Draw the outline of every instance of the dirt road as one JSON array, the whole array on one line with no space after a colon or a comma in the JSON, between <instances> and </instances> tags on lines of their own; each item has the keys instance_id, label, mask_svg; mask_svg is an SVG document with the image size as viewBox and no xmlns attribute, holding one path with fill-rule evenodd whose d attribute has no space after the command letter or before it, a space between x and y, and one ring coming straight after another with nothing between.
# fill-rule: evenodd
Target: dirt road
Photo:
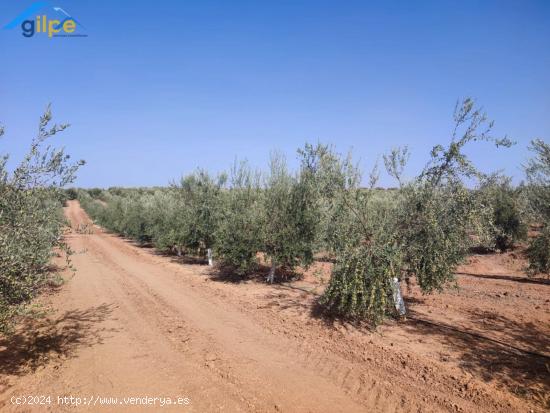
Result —
<instances>
[{"instance_id":1,"label":"dirt road","mask_svg":"<svg viewBox=\"0 0 550 413\"><path fill-rule=\"evenodd\" d=\"M352 412L527 411L537 407L457 368L401 346L396 332L396 346L378 333L372 334L345 324L335 325L316 315L311 294L286 286L273 287L251 283L239 285L217 280L206 266L177 263L171 258L158 255L151 249L140 248L93 225L75 200L65 209L73 230L67 237L75 254L72 258L76 274L58 290L43 299L54 311L41 321L33 322L33 330L22 328L11 342L0 342L0 411L74 410L74 406L58 403L57 396L73 396L92 404L77 409L93 411L284 412ZM51 395L51 405L15 406L12 397L20 395ZM141 398L170 397L173 402L179 397L181 405L160 407L160 399L154 405L128 406L130 397ZM106 403L106 398L117 398L114 406Z\"/></svg>"}]
</instances>

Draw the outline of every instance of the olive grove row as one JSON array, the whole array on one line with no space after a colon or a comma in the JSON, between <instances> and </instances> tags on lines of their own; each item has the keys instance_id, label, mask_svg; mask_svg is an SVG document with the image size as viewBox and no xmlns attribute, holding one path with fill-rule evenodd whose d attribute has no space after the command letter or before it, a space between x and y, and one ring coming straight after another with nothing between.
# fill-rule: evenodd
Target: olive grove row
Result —
<instances>
[{"instance_id":1,"label":"olive grove row","mask_svg":"<svg viewBox=\"0 0 550 413\"><path fill-rule=\"evenodd\" d=\"M85 209L97 223L112 231L153 245L161 250L213 259L219 269L236 277L245 277L257 271L260 264L269 264L268 282L289 275L298 267L308 267L317 256L335 262L329 284L320 301L327 310L342 316L368 319L376 323L388 315L403 311L399 298L399 282L414 277L424 293L436 291L453 281L456 267L465 259L472 247L500 250L512 248L517 241L526 239L528 223L538 223L540 235L532 239L528 251L531 273L548 272L550 259L550 146L539 139L532 142L533 159L525 166L526 184L514 188L509 179L498 174L482 174L465 155L464 147L479 141L490 142L497 147L513 145L508 138L496 138L491 135L492 124L469 98L457 105L454 115L455 126L449 143L432 148L429 162L419 175L407 180L404 175L409 153L407 148L396 148L383 157L385 170L396 180L398 188L383 190L376 188L379 172L377 166L364 178L350 155L342 157L329 146L307 144L298 151L299 169L292 173L281 154L273 154L267 172L254 170L247 162L236 162L229 172L213 176L202 169L165 188L154 188L73 190L70 195L78 198Z\"/></svg>"}]
</instances>

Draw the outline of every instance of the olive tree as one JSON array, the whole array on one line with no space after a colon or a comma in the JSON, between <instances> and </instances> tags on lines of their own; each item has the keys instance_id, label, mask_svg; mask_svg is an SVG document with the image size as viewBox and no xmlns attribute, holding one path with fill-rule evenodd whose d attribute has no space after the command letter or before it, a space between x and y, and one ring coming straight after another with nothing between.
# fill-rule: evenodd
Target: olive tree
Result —
<instances>
[{"instance_id":1,"label":"olive tree","mask_svg":"<svg viewBox=\"0 0 550 413\"><path fill-rule=\"evenodd\" d=\"M529 202L536 218L545 223L550 222L550 144L547 143L540 139L535 139L530 143L529 150L533 153L532 157L524 167L528 184L528 190Z\"/></svg>"},{"instance_id":2,"label":"olive tree","mask_svg":"<svg viewBox=\"0 0 550 413\"><path fill-rule=\"evenodd\" d=\"M48 269L54 248L70 251L62 238L62 234L65 223L61 208L65 195L61 188L73 181L77 170L85 162L81 161L73 163L63 149L56 149L50 146L45 146L45 142L67 128L67 124L51 124L52 114L49 105L45 112L40 118L37 136L32 140L30 148L27 154L11 173L7 169L8 154L0 158L0 331L6 331L9 327L10 321L38 291L51 275ZM4 129L0 127L0 136L4 135Z\"/></svg>"},{"instance_id":3,"label":"olive tree","mask_svg":"<svg viewBox=\"0 0 550 413\"><path fill-rule=\"evenodd\" d=\"M341 191L342 203L352 213L348 215L356 220L355 228L360 228L360 237L352 236L346 246L339 252L330 283L321 301L332 311L345 316L366 317L375 323L380 321L385 315L396 310L403 315L404 309L400 300L399 280L415 277L422 291L428 293L441 289L448 283L454 280L455 269L467 255L471 240L470 233L474 225L478 204L472 192L465 187L464 179L474 179L482 176L462 151L467 144L476 141L487 141L499 146L509 146L513 143L508 138L496 139L489 134L493 125L482 111L476 108L472 99L467 99L456 106L454 115L455 125L448 147L438 145L433 148L430 161L419 176L411 182L403 186L391 202L374 202L373 189L376 176L371 175L370 189L362 191L352 188ZM406 151L394 151L394 155L385 158L388 172L402 182L400 175L405 164Z\"/></svg>"},{"instance_id":4,"label":"olive tree","mask_svg":"<svg viewBox=\"0 0 550 413\"><path fill-rule=\"evenodd\" d=\"M398 147L392 149L390 153L383 155L384 162L387 173L392 177L398 182L400 188L404 186L403 173L405 168L408 161L410 157L410 153L408 147L406 146L402 148Z\"/></svg>"},{"instance_id":5,"label":"olive tree","mask_svg":"<svg viewBox=\"0 0 550 413\"><path fill-rule=\"evenodd\" d=\"M215 243L215 236L219 220L221 203L222 189L227 179L226 175L222 174L215 178L211 177L205 170L198 171L181 179L179 184L173 185L182 207L177 216L178 241L186 248L207 256L211 266L212 264L212 249Z\"/></svg>"},{"instance_id":6,"label":"olive tree","mask_svg":"<svg viewBox=\"0 0 550 413\"><path fill-rule=\"evenodd\" d=\"M179 213L183 207L182 202L171 187L166 189L158 189L152 194L148 196L144 202L144 206L146 223L146 228L154 246L161 251L175 251L178 244L178 229L181 223L178 221Z\"/></svg>"},{"instance_id":7,"label":"olive tree","mask_svg":"<svg viewBox=\"0 0 550 413\"><path fill-rule=\"evenodd\" d=\"M309 206L315 238L314 249L333 259L341 249L350 242L350 237L360 237L356 227L357 209L350 206L355 201L352 196L360 196L359 186L361 179L360 169L354 163L350 153L345 157L339 156L331 146L320 144L315 145L307 144L298 151L301 162L301 178L306 182L309 189L308 197L310 202Z\"/></svg>"},{"instance_id":8,"label":"olive tree","mask_svg":"<svg viewBox=\"0 0 550 413\"><path fill-rule=\"evenodd\" d=\"M481 244L486 247L503 251L513 248L514 243L525 239L527 235L527 226L524 212L526 208L524 200L522 196L522 188L514 188L511 183L511 179L497 173L483 177L476 191L476 195L480 203L484 208L479 212L480 222L483 226L480 238Z\"/></svg>"},{"instance_id":9,"label":"olive tree","mask_svg":"<svg viewBox=\"0 0 550 413\"><path fill-rule=\"evenodd\" d=\"M336 258L330 281L320 302L332 312L342 316L356 318L365 318L377 323L393 308L401 310L400 290L396 290L395 279L399 276L403 263L403 259L398 237L396 214L397 204L380 197L374 188L378 178L376 168L371 172L368 188L359 187L360 177L357 171L350 167L348 161L342 160L341 172L347 179L334 198L335 212L333 216L340 227L331 240L332 250Z\"/></svg>"},{"instance_id":10,"label":"olive tree","mask_svg":"<svg viewBox=\"0 0 550 413\"><path fill-rule=\"evenodd\" d=\"M236 162L231 169L228 189L223 192L219 221L217 228L215 249L216 257L220 265L230 270L239 276L243 276L253 271L257 266L257 255L261 248L261 224L260 219L261 199L260 174L252 170L247 162Z\"/></svg>"},{"instance_id":11,"label":"olive tree","mask_svg":"<svg viewBox=\"0 0 550 413\"><path fill-rule=\"evenodd\" d=\"M315 238L315 226L316 220L314 208L310 208L313 201L313 193L310 180L308 179L305 171L297 176L291 174L288 170L285 158L281 154L273 153L271 157L269 172L264 183L262 202L262 250L271 263L271 269L267 279L268 282L274 282L276 268L292 270L299 265L306 267L313 262L313 246Z\"/></svg>"},{"instance_id":12,"label":"olive tree","mask_svg":"<svg viewBox=\"0 0 550 413\"><path fill-rule=\"evenodd\" d=\"M535 218L543 225L539 235L531 240L527 252L529 260L528 274L545 273L550 275L550 144L547 143L540 139L532 140L529 150L533 153L533 157L529 161L525 168L528 183L527 190L529 203Z\"/></svg>"},{"instance_id":13,"label":"olive tree","mask_svg":"<svg viewBox=\"0 0 550 413\"><path fill-rule=\"evenodd\" d=\"M487 115L475 106L474 100L468 98L455 107L454 119L455 124L449 145L445 147L438 145L433 148L430 162L418 178L405 193L405 201L401 216L402 220L402 241L405 248L405 259L407 274L415 276L423 292L440 291L447 282L453 281L456 267L464 260L473 241L471 235L481 206L476 200L475 194L465 186L465 179L479 179L484 176L471 162L464 152L464 147L469 143L481 141L492 143L497 147L510 147L513 143L508 137L496 138L490 134L495 122L487 120Z\"/></svg>"}]
</instances>

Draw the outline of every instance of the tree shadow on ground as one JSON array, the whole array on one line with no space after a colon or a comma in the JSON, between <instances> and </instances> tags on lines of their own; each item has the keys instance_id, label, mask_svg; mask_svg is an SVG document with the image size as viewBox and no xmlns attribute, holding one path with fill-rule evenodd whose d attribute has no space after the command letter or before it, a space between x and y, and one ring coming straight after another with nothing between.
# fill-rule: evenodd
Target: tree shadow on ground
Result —
<instances>
[{"instance_id":1,"label":"tree shadow on ground","mask_svg":"<svg viewBox=\"0 0 550 413\"><path fill-rule=\"evenodd\" d=\"M172 263L192 265L196 265L207 266L208 262L207 258L197 256L185 255L181 255L179 256L170 251L161 251L156 249L152 249L152 254L163 257L168 258Z\"/></svg>"},{"instance_id":2,"label":"tree shadow on ground","mask_svg":"<svg viewBox=\"0 0 550 413\"><path fill-rule=\"evenodd\" d=\"M550 285L550 279L546 278L536 277L525 277L508 275L500 274L478 274L462 272L458 272L455 274L459 275L480 278L487 279L502 280L521 283L535 284L544 285Z\"/></svg>"},{"instance_id":3,"label":"tree shadow on ground","mask_svg":"<svg viewBox=\"0 0 550 413\"><path fill-rule=\"evenodd\" d=\"M317 286L308 286L293 284L282 281L272 285L273 290L266 294L265 297L268 301L266 305L257 308L277 308L281 310L293 309L300 314L306 314L330 328L338 328L342 326L351 325L358 329L369 331L374 331L375 325L367 321L353 317L345 317L331 311L323 304L320 301L322 297L322 290ZM265 278L261 280L265 284Z\"/></svg>"},{"instance_id":4,"label":"tree shadow on ground","mask_svg":"<svg viewBox=\"0 0 550 413\"><path fill-rule=\"evenodd\" d=\"M67 311L56 319L40 318L27 318L20 323L13 334L6 336L0 336L0 375L22 375L35 370L55 358L66 359L74 356L76 350L80 347L102 344L107 330L98 327L97 324L107 319L112 311L113 305L103 304L86 310L77 310Z\"/></svg>"},{"instance_id":5,"label":"tree shadow on ground","mask_svg":"<svg viewBox=\"0 0 550 413\"><path fill-rule=\"evenodd\" d=\"M432 337L451 349L451 353L458 353L458 362L462 369L487 382L494 382L521 397L532 400L546 407L550 407L550 353L550 338L542 331L541 327L529 322L523 323L489 312L471 309L470 315L473 322L481 327L475 331L425 319L413 312L403 326L406 331ZM490 337L491 330L500 334L498 339Z\"/></svg>"},{"instance_id":6,"label":"tree shadow on ground","mask_svg":"<svg viewBox=\"0 0 550 413\"><path fill-rule=\"evenodd\" d=\"M236 283L253 282L265 284L270 270L270 266L261 263L256 266L255 270L245 275L241 275L236 272L234 268L218 266L213 267L208 273L210 280L227 283ZM300 279L300 274L290 270L282 268L278 268L275 275L273 283L266 285L278 286L284 283Z\"/></svg>"},{"instance_id":7,"label":"tree shadow on ground","mask_svg":"<svg viewBox=\"0 0 550 413\"><path fill-rule=\"evenodd\" d=\"M300 313L306 314L310 313L312 308L311 295L312 293L308 291L293 287L284 285L274 285L274 289L265 295L267 301L265 305L258 308L275 308L282 310L292 309ZM288 294L288 289L302 290L302 292L298 295Z\"/></svg>"},{"instance_id":8,"label":"tree shadow on ground","mask_svg":"<svg viewBox=\"0 0 550 413\"><path fill-rule=\"evenodd\" d=\"M249 274L241 275L236 272L233 268L218 267L211 269L208 273L210 280L217 282L225 283L238 284L250 282L261 282L265 283L269 272L268 268L263 266L259 266L255 271Z\"/></svg>"},{"instance_id":9,"label":"tree shadow on ground","mask_svg":"<svg viewBox=\"0 0 550 413\"><path fill-rule=\"evenodd\" d=\"M504 387L508 391L550 409L550 338L544 325L510 319L500 314L471 308L468 312L468 319L476 326L475 330L431 320L425 316L409 309L408 318L398 323L411 337L420 336L431 337L435 342L443 345L434 344L435 348L441 349L442 361L449 360L444 348L449 348L449 354L456 354L460 368L483 381L496 383L498 387ZM328 326L332 327L342 324L349 323L360 329L371 330L375 327L368 322L345 318L332 314L316 300L310 308L311 316L322 321ZM290 306L306 309L306 300L295 297L291 299L285 298L279 306L284 308ZM407 297L407 304L423 304L425 298Z\"/></svg>"}]
</instances>

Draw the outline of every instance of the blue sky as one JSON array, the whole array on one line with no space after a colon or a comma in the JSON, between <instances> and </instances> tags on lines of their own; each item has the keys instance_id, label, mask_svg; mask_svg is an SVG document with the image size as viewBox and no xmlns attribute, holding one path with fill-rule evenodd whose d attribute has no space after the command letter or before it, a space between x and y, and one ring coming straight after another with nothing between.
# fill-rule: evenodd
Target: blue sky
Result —
<instances>
[{"instance_id":1,"label":"blue sky","mask_svg":"<svg viewBox=\"0 0 550 413\"><path fill-rule=\"evenodd\" d=\"M486 144L475 145L469 152L478 166L485 171L503 169L518 182L522 176L520 165L528 157L527 144L534 137L550 140L550 1L394 1L390 2L260 1L134 1L128 2L63 0L50 2L69 12L86 27L88 38L24 38L19 30L0 30L0 121L6 128L6 135L0 142L0 152L10 152L14 160L20 158L36 130L37 119L47 103L52 102L55 119L73 124L56 142L76 158L83 158L89 163L80 171L77 186L162 185L200 166L214 172L228 168L235 157L246 158L255 166L265 167L271 149L283 151L294 165L295 150L306 141L333 143L341 153L351 149L367 170L381 154L398 145L409 145L412 154L407 173L411 177L423 167L433 144L449 141L454 104L459 97L473 96L496 122L495 134L507 134L518 142L515 147L496 151ZM0 26L4 26L33 1L3 1L0 5ZM381 185L392 185L390 178L382 177Z\"/></svg>"}]
</instances>

